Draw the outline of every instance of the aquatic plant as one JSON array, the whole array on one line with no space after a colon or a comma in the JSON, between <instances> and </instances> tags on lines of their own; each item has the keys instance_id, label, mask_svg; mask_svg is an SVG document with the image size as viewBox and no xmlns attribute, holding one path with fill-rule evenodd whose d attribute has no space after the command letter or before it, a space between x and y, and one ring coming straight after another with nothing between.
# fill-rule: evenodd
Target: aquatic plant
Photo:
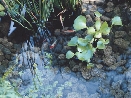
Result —
<instances>
[{"instance_id":1,"label":"aquatic plant","mask_svg":"<svg viewBox=\"0 0 131 98\"><path fill-rule=\"evenodd\" d=\"M4 7L1 3L0 5L0 16L4 16L5 14L4 10L6 9Z\"/></svg>"},{"instance_id":2,"label":"aquatic plant","mask_svg":"<svg viewBox=\"0 0 131 98\"><path fill-rule=\"evenodd\" d=\"M18 23L23 27L29 30L34 30L33 25L37 26L38 27L42 27L42 29L45 25L45 23L48 19L50 15L50 13L54 11L54 7L56 7L60 9L60 10L64 10L69 8L70 9L75 9L75 5L79 3L78 2L81 0L67 0L65 3L65 0L4 0L0 1L4 6L6 10L6 11L11 18L11 20L12 20ZM0 14L6 13L2 10L2 13L0 9ZM0 7L1 9L1 4Z\"/></svg>"},{"instance_id":3,"label":"aquatic plant","mask_svg":"<svg viewBox=\"0 0 131 98\"><path fill-rule=\"evenodd\" d=\"M75 46L77 47L77 51L78 52L74 53L73 52L69 50L66 54L66 58L69 59L75 56L80 60L82 61L86 61L87 63L87 67L90 68L94 65L91 62L90 64L91 58L92 58L94 53L95 53L97 49L105 49L105 44L106 46L109 42L109 39L105 39L103 36L103 35L105 36L109 35L110 32L113 25L121 25L122 27L122 22L120 17L119 16L115 16L112 20L111 23L112 21L111 27L109 27L107 22L105 21L106 22L101 21L100 17L103 16L98 12L94 12L96 17L96 21L94 25L95 26L89 27L87 27L86 24L86 17L81 15L77 17L74 21L74 22L73 26L76 31L83 29L85 29L86 27L87 31L86 29L87 34L84 38L80 38L76 36L72 38L71 39L68 43L68 46Z\"/></svg>"}]
</instances>

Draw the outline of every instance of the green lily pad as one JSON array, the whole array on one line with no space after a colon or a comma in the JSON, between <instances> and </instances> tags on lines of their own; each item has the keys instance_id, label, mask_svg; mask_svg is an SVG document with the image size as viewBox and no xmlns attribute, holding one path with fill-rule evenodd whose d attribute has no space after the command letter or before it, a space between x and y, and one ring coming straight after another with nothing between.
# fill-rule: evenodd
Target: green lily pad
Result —
<instances>
[{"instance_id":1,"label":"green lily pad","mask_svg":"<svg viewBox=\"0 0 131 98\"><path fill-rule=\"evenodd\" d=\"M102 37L102 33L101 32L97 32L94 36L96 38L101 38Z\"/></svg>"},{"instance_id":2,"label":"green lily pad","mask_svg":"<svg viewBox=\"0 0 131 98\"><path fill-rule=\"evenodd\" d=\"M101 24L100 20L97 20L95 23L95 27L97 31L100 30Z\"/></svg>"},{"instance_id":3,"label":"green lily pad","mask_svg":"<svg viewBox=\"0 0 131 98\"><path fill-rule=\"evenodd\" d=\"M74 21L74 22L73 26L75 30L80 30L88 27L86 25L86 20L85 16L80 15L80 16L77 17Z\"/></svg>"},{"instance_id":4,"label":"green lily pad","mask_svg":"<svg viewBox=\"0 0 131 98\"><path fill-rule=\"evenodd\" d=\"M122 27L122 22L120 17L119 16L115 16L112 20L112 25L121 25Z\"/></svg>"},{"instance_id":5,"label":"green lily pad","mask_svg":"<svg viewBox=\"0 0 131 98\"><path fill-rule=\"evenodd\" d=\"M1 11L0 14L0 16L5 16L6 13L3 11Z\"/></svg>"},{"instance_id":6,"label":"green lily pad","mask_svg":"<svg viewBox=\"0 0 131 98\"><path fill-rule=\"evenodd\" d=\"M100 49L105 49L105 44L108 44L109 43L109 39L106 40L102 38L101 37L97 43L97 48Z\"/></svg>"},{"instance_id":7,"label":"green lily pad","mask_svg":"<svg viewBox=\"0 0 131 98\"><path fill-rule=\"evenodd\" d=\"M72 38L71 39L68 43L68 46L76 46L77 45L78 37L76 36Z\"/></svg>"},{"instance_id":8,"label":"green lily pad","mask_svg":"<svg viewBox=\"0 0 131 98\"><path fill-rule=\"evenodd\" d=\"M89 34L90 35L88 35L84 38L88 40L88 42L91 42L93 38L93 36Z\"/></svg>"},{"instance_id":9,"label":"green lily pad","mask_svg":"<svg viewBox=\"0 0 131 98\"><path fill-rule=\"evenodd\" d=\"M105 49L105 45L104 45L103 41L98 41L97 44L97 48L100 49Z\"/></svg>"},{"instance_id":10,"label":"green lily pad","mask_svg":"<svg viewBox=\"0 0 131 98\"><path fill-rule=\"evenodd\" d=\"M0 4L0 11L4 11L6 9L3 7L4 6Z\"/></svg>"},{"instance_id":11,"label":"green lily pad","mask_svg":"<svg viewBox=\"0 0 131 98\"><path fill-rule=\"evenodd\" d=\"M101 14L97 11L95 12L94 12L97 18L98 16L98 18L103 15Z\"/></svg>"},{"instance_id":12,"label":"green lily pad","mask_svg":"<svg viewBox=\"0 0 131 98\"><path fill-rule=\"evenodd\" d=\"M73 57L74 55L74 53L70 51L69 50L66 54L66 58L69 59Z\"/></svg>"},{"instance_id":13,"label":"green lily pad","mask_svg":"<svg viewBox=\"0 0 131 98\"><path fill-rule=\"evenodd\" d=\"M78 52L82 52L87 50L88 48L88 46L84 47L86 46L82 46L78 45L77 48Z\"/></svg>"},{"instance_id":14,"label":"green lily pad","mask_svg":"<svg viewBox=\"0 0 131 98\"><path fill-rule=\"evenodd\" d=\"M109 27L107 27L104 32L101 33L104 35L109 35L109 34L111 30L111 28Z\"/></svg>"},{"instance_id":15,"label":"green lily pad","mask_svg":"<svg viewBox=\"0 0 131 98\"><path fill-rule=\"evenodd\" d=\"M88 40L87 39L79 38L78 39L78 44L82 46L86 46L88 44Z\"/></svg>"},{"instance_id":16,"label":"green lily pad","mask_svg":"<svg viewBox=\"0 0 131 98\"><path fill-rule=\"evenodd\" d=\"M89 62L90 62L90 60L93 56L93 51L89 49L88 48L87 52L83 52L83 56L86 61Z\"/></svg>"},{"instance_id":17,"label":"green lily pad","mask_svg":"<svg viewBox=\"0 0 131 98\"><path fill-rule=\"evenodd\" d=\"M94 64L90 63L87 64L87 69L92 69L90 68L94 67Z\"/></svg>"},{"instance_id":18,"label":"green lily pad","mask_svg":"<svg viewBox=\"0 0 131 98\"><path fill-rule=\"evenodd\" d=\"M88 34L90 34L94 35L95 34L95 30L94 27L89 27L88 30Z\"/></svg>"},{"instance_id":19,"label":"green lily pad","mask_svg":"<svg viewBox=\"0 0 131 98\"><path fill-rule=\"evenodd\" d=\"M85 61L83 54L84 53L76 52L75 55L77 56L79 60L84 61Z\"/></svg>"}]
</instances>

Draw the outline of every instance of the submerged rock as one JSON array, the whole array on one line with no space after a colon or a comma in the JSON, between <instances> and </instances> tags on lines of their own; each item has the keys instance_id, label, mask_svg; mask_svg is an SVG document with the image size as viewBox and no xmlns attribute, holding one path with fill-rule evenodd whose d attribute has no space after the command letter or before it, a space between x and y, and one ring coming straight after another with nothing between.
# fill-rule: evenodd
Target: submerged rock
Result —
<instances>
[{"instance_id":1,"label":"submerged rock","mask_svg":"<svg viewBox=\"0 0 131 98\"><path fill-rule=\"evenodd\" d=\"M120 48L127 49L130 43L130 42L125 40L121 38L117 38L119 39L114 39L114 44L118 45Z\"/></svg>"}]
</instances>

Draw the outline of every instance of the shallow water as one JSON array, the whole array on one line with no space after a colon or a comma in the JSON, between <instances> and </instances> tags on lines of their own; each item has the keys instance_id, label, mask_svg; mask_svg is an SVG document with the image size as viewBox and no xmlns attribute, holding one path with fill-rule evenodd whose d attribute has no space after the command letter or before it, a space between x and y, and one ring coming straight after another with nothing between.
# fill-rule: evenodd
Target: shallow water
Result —
<instances>
[{"instance_id":1,"label":"shallow water","mask_svg":"<svg viewBox=\"0 0 131 98\"><path fill-rule=\"evenodd\" d=\"M50 66L50 64L49 59L45 57L43 60L40 56L44 56L40 49L38 52L34 51L34 47L31 47L31 50L27 50L27 44L25 43L23 48L22 49L20 54L18 54L19 56L19 64L15 71L19 71L19 77L16 79L18 80L16 84L20 83L18 87L19 91L22 96L26 96L34 98L83 98L131 98L126 95L131 92L131 70L130 59L126 65L128 68L123 72L122 66L119 67L115 70L108 71L100 70L101 74L105 76L105 78L103 77L95 76L93 77L89 80L85 80L82 76L80 72L75 73L70 70L68 66L66 67L62 67L61 70L56 66L54 67ZM44 66L45 62L49 63L45 65L47 65L48 66ZM33 70L32 65L35 69Z\"/></svg>"}]
</instances>

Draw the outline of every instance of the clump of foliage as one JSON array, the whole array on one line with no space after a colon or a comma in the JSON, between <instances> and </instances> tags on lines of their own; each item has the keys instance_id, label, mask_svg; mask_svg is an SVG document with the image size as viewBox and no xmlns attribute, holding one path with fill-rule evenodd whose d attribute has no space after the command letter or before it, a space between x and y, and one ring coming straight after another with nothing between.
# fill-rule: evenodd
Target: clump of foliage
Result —
<instances>
[{"instance_id":1,"label":"clump of foliage","mask_svg":"<svg viewBox=\"0 0 131 98\"><path fill-rule=\"evenodd\" d=\"M0 16L4 16L5 14L4 10L5 10L4 6L0 4Z\"/></svg>"},{"instance_id":2,"label":"clump of foliage","mask_svg":"<svg viewBox=\"0 0 131 98\"><path fill-rule=\"evenodd\" d=\"M50 13L54 11L54 7L56 7L61 10L70 9L75 9L75 5L77 5L80 0L65 0L67 1L63 0L4 0L0 1L0 2L2 5L3 3L2 9L3 7L4 5L4 9L6 9L7 14L8 13L12 20L18 23L23 27L29 30L34 30L33 28L33 24L34 24L38 27L44 27L45 25L45 21L47 21L50 15ZM3 9L2 10L0 9L0 15L1 14L5 13L4 11L3 13ZM0 6L0 7L1 8L1 5Z\"/></svg>"},{"instance_id":3,"label":"clump of foliage","mask_svg":"<svg viewBox=\"0 0 131 98\"><path fill-rule=\"evenodd\" d=\"M38 1L34 0L3 0L1 1L10 17L11 17L12 20L18 23L25 28L27 28L29 30L33 29L33 25L32 24L34 23L38 25L38 26L42 25L40 26L44 26L44 22L42 21L46 21L48 18L50 14L50 13L53 9L53 4L54 0L36 0Z\"/></svg>"},{"instance_id":4,"label":"clump of foliage","mask_svg":"<svg viewBox=\"0 0 131 98\"><path fill-rule=\"evenodd\" d=\"M0 98L21 98L21 96L20 95L10 83L9 81L3 80L1 77L0 80Z\"/></svg>"},{"instance_id":5,"label":"clump of foliage","mask_svg":"<svg viewBox=\"0 0 131 98\"><path fill-rule=\"evenodd\" d=\"M105 49L105 44L106 46L109 42L109 39L107 39L103 38L103 34L105 36L109 35L110 32L113 25L121 25L122 27L122 22L120 17L119 16L115 16L112 20L111 23L112 21L111 27L109 27L107 22L105 21L106 22L101 21L100 16L102 16L99 12L95 12L96 20L96 21L93 27L87 27L86 24L86 20L85 16L83 16L81 15L76 18L74 22L73 26L76 31L86 28L87 28L87 35L83 38L79 38L76 36L72 38L71 39L68 43L68 46L76 46L77 48L77 52L75 53L71 52L73 51L68 51L66 54L66 58L69 59L73 57L74 56L76 56L79 60L84 61L88 62L87 63L87 67L90 68L94 65L91 62L90 64L91 58L92 58L94 53L95 53L97 49ZM94 43L98 44L95 46L92 44Z\"/></svg>"}]
</instances>

